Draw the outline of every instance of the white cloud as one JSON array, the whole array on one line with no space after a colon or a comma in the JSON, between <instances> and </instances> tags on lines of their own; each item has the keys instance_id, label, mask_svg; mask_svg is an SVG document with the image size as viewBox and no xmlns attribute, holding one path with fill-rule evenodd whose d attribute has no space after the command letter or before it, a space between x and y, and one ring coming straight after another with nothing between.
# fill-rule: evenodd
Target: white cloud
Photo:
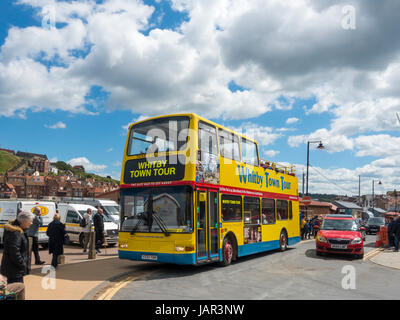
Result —
<instances>
[{"instance_id":1,"label":"white cloud","mask_svg":"<svg viewBox=\"0 0 400 320\"><path fill-rule=\"evenodd\" d=\"M111 147L107 149L106 152L112 152L114 149Z\"/></svg>"},{"instance_id":2,"label":"white cloud","mask_svg":"<svg viewBox=\"0 0 400 320\"><path fill-rule=\"evenodd\" d=\"M279 154L281 152L277 150L265 150L263 153L266 157L271 158L272 158Z\"/></svg>"},{"instance_id":3,"label":"white cloud","mask_svg":"<svg viewBox=\"0 0 400 320\"><path fill-rule=\"evenodd\" d=\"M54 129L64 129L66 128L66 124L61 121L57 122L57 123L53 125L49 125L45 124L46 129L47 128Z\"/></svg>"},{"instance_id":4,"label":"white cloud","mask_svg":"<svg viewBox=\"0 0 400 320\"><path fill-rule=\"evenodd\" d=\"M292 118L289 118L286 120L286 124L293 124L299 121L299 118L294 117L290 117Z\"/></svg>"},{"instance_id":5,"label":"white cloud","mask_svg":"<svg viewBox=\"0 0 400 320\"><path fill-rule=\"evenodd\" d=\"M265 146L269 145L274 144L277 139L283 136L281 133L276 133L279 131L271 127L262 126L249 122L244 122L238 127L231 127L231 129L246 136L247 137L254 140L257 140L260 146Z\"/></svg>"},{"instance_id":6,"label":"white cloud","mask_svg":"<svg viewBox=\"0 0 400 320\"><path fill-rule=\"evenodd\" d=\"M106 165L96 164L91 163L86 157L81 157L77 158L74 158L66 162L72 166L78 165L82 165L84 167L86 172L95 172L93 173L101 172L103 175L103 171L108 167Z\"/></svg>"}]
</instances>

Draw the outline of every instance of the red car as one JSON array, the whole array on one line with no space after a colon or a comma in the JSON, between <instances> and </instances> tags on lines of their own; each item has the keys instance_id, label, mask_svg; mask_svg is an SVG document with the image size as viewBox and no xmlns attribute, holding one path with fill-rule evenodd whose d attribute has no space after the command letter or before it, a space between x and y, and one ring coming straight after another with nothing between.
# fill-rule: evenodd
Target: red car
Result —
<instances>
[{"instance_id":1,"label":"red car","mask_svg":"<svg viewBox=\"0 0 400 320\"><path fill-rule=\"evenodd\" d=\"M348 215L327 215L324 219L316 238L316 252L318 256L327 253L350 254L357 256L355 257L362 259L364 255L364 244L361 232L365 230L365 228L359 226L353 217Z\"/></svg>"}]
</instances>

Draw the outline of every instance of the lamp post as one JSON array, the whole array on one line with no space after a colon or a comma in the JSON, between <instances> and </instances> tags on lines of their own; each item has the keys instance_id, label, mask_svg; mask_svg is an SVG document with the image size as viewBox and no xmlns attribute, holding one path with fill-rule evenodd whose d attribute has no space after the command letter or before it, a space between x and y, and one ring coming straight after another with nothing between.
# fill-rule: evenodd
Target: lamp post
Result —
<instances>
[{"instance_id":1,"label":"lamp post","mask_svg":"<svg viewBox=\"0 0 400 320\"><path fill-rule=\"evenodd\" d=\"M373 179L372 182L372 210L374 215L375 215L374 210L374 184L375 180ZM375 181L378 181L378 184L381 185L382 185L382 182L378 180Z\"/></svg>"},{"instance_id":2,"label":"lamp post","mask_svg":"<svg viewBox=\"0 0 400 320\"><path fill-rule=\"evenodd\" d=\"M318 150L322 150L326 148L325 147L322 143L322 141L308 141L307 144L307 171L306 188L306 194L308 197L308 189L309 171L309 152L310 144L313 143L319 143L318 147L317 148Z\"/></svg>"}]
</instances>

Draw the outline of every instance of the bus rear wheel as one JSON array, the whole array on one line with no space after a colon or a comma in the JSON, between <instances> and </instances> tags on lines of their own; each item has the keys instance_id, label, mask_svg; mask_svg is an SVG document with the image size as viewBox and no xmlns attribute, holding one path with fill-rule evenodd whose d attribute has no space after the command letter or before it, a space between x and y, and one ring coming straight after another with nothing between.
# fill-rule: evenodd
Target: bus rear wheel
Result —
<instances>
[{"instance_id":1,"label":"bus rear wheel","mask_svg":"<svg viewBox=\"0 0 400 320\"><path fill-rule=\"evenodd\" d=\"M233 245L231 240L229 239L231 238L226 237L223 242L222 255L223 260L220 262L221 266L226 266L230 265L233 259L234 251Z\"/></svg>"},{"instance_id":2,"label":"bus rear wheel","mask_svg":"<svg viewBox=\"0 0 400 320\"><path fill-rule=\"evenodd\" d=\"M287 235L285 231L281 231L280 238L280 251L282 251L282 252L286 250L288 245Z\"/></svg>"}]
</instances>

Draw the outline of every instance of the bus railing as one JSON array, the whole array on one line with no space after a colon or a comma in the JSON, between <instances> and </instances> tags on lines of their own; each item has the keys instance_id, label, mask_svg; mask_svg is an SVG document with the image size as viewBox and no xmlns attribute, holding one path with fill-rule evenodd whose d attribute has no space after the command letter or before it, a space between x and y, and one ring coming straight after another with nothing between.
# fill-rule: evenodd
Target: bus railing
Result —
<instances>
[{"instance_id":1,"label":"bus railing","mask_svg":"<svg viewBox=\"0 0 400 320\"><path fill-rule=\"evenodd\" d=\"M296 175L295 170L295 166L293 165L286 166L286 165L281 164L273 162L267 160L261 159L261 167L265 168L263 169L268 169L273 170L277 172L287 174L293 176L295 176Z\"/></svg>"}]
</instances>

